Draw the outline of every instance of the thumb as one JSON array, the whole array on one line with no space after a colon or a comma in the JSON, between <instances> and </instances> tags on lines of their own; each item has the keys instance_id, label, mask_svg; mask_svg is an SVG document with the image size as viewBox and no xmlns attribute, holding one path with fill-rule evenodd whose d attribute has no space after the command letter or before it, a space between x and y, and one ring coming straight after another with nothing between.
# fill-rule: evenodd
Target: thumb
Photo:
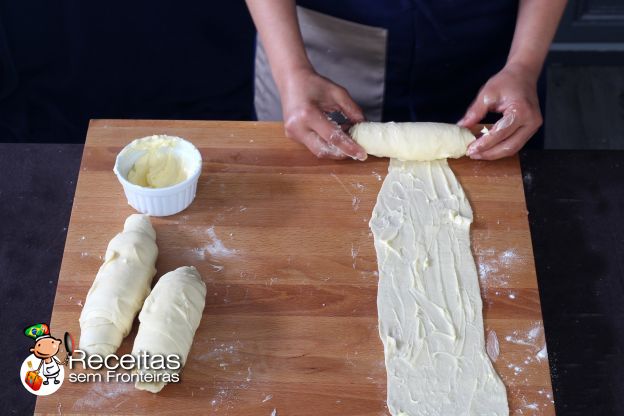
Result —
<instances>
[{"instance_id":1,"label":"thumb","mask_svg":"<svg viewBox=\"0 0 624 416\"><path fill-rule=\"evenodd\" d=\"M471 127L478 123L485 117L489 110L494 108L498 100L492 97L483 90L481 90L473 102L469 107L464 116L461 120L457 122L458 125L464 127Z\"/></svg>"},{"instance_id":2,"label":"thumb","mask_svg":"<svg viewBox=\"0 0 624 416\"><path fill-rule=\"evenodd\" d=\"M335 101L340 107L343 113L351 122L356 123L364 121L365 119L364 115L361 109L350 96L346 89L341 88L336 91L334 97Z\"/></svg>"}]
</instances>

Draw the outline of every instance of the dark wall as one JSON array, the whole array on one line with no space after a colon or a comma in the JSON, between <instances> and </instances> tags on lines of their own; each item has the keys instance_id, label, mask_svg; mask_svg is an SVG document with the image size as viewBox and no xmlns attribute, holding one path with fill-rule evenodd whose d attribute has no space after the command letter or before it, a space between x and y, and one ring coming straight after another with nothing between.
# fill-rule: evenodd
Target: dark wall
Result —
<instances>
[{"instance_id":1,"label":"dark wall","mask_svg":"<svg viewBox=\"0 0 624 416\"><path fill-rule=\"evenodd\" d=\"M0 141L82 142L90 118L249 119L253 116L253 68L254 28L243 0L190 0L128 1L30 0L26 1L0 0Z\"/></svg>"},{"instance_id":2,"label":"dark wall","mask_svg":"<svg viewBox=\"0 0 624 416\"><path fill-rule=\"evenodd\" d=\"M545 127L545 147L551 149L624 149L624 54L624 2L620 0L569 0L547 62L548 71L547 105Z\"/></svg>"}]
</instances>

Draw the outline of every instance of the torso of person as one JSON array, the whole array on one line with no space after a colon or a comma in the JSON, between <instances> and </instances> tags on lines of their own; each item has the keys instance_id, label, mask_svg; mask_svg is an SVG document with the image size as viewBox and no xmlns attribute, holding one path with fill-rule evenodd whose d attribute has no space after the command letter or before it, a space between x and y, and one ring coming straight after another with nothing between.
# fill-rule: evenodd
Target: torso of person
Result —
<instances>
[{"instance_id":1,"label":"torso of person","mask_svg":"<svg viewBox=\"0 0 624 416\"><path fill-rule=\"evenodd\" d=\"M518 0L486 0L477 2L469 0L392 0L381 2L370 0L348 0L339 2L327 0L298 0L298 16L306 50L317 72L347 89L370 121L427 121L456 122L463 114L483 84L503 67L511 44L518 5ZM279 96L268 71L258 67L268 66L260 44L256 57L256 111L259 119L281 119Z\"/></svg>"}]
</instances>

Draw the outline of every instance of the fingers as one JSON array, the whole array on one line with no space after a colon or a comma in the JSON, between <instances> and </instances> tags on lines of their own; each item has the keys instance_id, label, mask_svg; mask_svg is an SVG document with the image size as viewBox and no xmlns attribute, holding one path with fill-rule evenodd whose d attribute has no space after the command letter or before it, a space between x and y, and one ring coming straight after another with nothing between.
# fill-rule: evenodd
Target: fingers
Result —
<instances>
[{"instance_id":1,"label":"fingers","mask_svg":"<svg viewBox=\"0 0 624 416\"><path fill-rule=\"evenodd\" d=\"M542 117L538 109L533 108L527 104L520 104L516 105L512 105L504 111L503 116L493 127L488 133L482 136L470 145L466 155L474 159L483 159L490 160L509 156L519 151L522 147L538 129L542 123Z\"/></svg>"},{"instance_id":2,"label":"fingers","mask_svg":"<svg viewBox=\"0 0 624 416\"><path fill-rule=\"evenodd\" d=\"M309 123L309 127L314 131L329 144L339 149L348 156L358 160L365 160L367 155L363 148L354 141L335 123L331 122L324 117L320 111L317 117L312 117Z\"/></svg>"},{"instance_id":3,"label":"fingers","mask_svg":"<svg viewBox=\"0 0 624 416\"><path fill-rule=\"evenodd\" d=\"M297 122L291 120L285 124L285 128L286 136L303 144L316 156L319 158L342 159L348 157L341 150L325 141L315 132L306 127L303 123Z\"/></svg>"},{"instance_id":4,"label":"fingers","mask_svg":"<svg viewBox=\"0 0 624 416\"><path fill-rule=\"evenodd\" d=\"M535 132L542 123L542 117L540 112L535 83L524 74L511 69L504 69L489 79L469 108L465 116L457 124L467 127L472 127L484 117L488 111L502 113L502 116L489 132L472 143L467 151L467 155L474 159L495 159L511 155L518 151Z\"/></svg>"},{"instance_id":5,"label":"fingers","mask_svg":"<svg viewBox=\"0 0 624 416\"><path fill-rule=\"evenodd\" d=\"M334 154L336 148L345 155L358 160L365 160L367 155L363 148L354 141L335 123L329 121L319 108L310 106L297 110L287 121L285 125L287 136L295 139L307 145L308 142L315 142L309 138L309 131L315 132L325 143L325 151Z\"/></svg>"},{"instance_id":6,"label":"fingers","mask_svg":"<svg viewBox=\"0 0 624 416\"><path fill-rule=\"evenodd\" d=\"M490 94L486 89L482 89L468 109L464 116L457 124L463 127L467 127L468 128L473 126L479 122L485 117L489 110L493 109L496 105L498 101L497 97Z\"/></svg>"},{"instance_id":7,"label":"fingers","mask_svg":"<svg viewBox=\"0 0 624 416\"><path fill-rule=\"evenodd\" d=\"M487 133L483 135L473 142L471 144L468 148L466 154L470 157L475 156L491 148L511 136L520 126L520 125L516 116L517 112L515 108L510 108Z\"/></svg>"},{"instance_id":8,"label":"fingers","mask_svg":"<svg viewBox=\"0 0 624 416\"><path fill-rule=\"evenodd\" d=\"M312 153L319 158L325 158L334 159L338 160L347 158L348 156L342 152L339 148L323 140L316 132L312 131L308 131L307 138L304 143Z\"/></svg>"},{"instance_id":9,"label":"fingers","mask_svg":"<svg viewBox=\"0 0 624 416\"><path fill-rule=\"evenodd\" d=\"M345 116L353 123L357 123L361 122L365 120L364 114L360 108L353 100L345 88L340 87L335 89L333 93L333 97L335 101L340 107Z\"/></svg>"},{"instance_id":10,"label":"fingers","mask_svg":"<svg viewBox=\"0 0 624 416\"><path fill-rule=\"evenodd\" d=\"M363 148L353 140L340 125L328 119L325 111L329 113L339 111L353 123L362 122L364 118L362 111L349 95L347 90L320 76L316 75L294 88L287 101L283 96L286 135L304 144L318 157L344 158L346 156L359 160L366 160L367 154ZM287 103L295 103L291 108Z\"/></svg>"},{"instance_id":11,"label":"fingers","mask_svg":"<svg viewBox=\"0 0 624 416\"><path fill-rule=\"evenodd\" d=\"M490 148L490 149L483 151L473 158L487 160L494 160L514 155L519 151L535 132L525 126L521 126L508 138Z\"/></svg>"}]
</instances>

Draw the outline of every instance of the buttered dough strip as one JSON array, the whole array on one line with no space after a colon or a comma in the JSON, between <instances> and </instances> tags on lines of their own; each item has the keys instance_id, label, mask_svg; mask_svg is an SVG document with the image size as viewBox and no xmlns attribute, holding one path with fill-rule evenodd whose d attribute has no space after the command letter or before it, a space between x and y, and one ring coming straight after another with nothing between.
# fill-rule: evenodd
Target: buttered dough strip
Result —
<instances>
[{"instance_id":1,"label":"buttered dough strip","mask_svg":"<svg viewBox=\"0 0 624 416\"><path fill-rule=\"evenodd\" d=\"M477 273L470 247L469 229L473 219L471 207L458 181L445 160L429 162L403 162L393 159L374 208L370 224L374 237L379 270L378 300L379 331L384 347L387 376L387 404L392 416L501 416L509 414L505 388L486 354L481 300Z\"/></svg>"},{"instance_id":2,"label":"buttered dough strip","mask_svg":"<svg viewBox=\"0 0 624 416\"><path fill-rule=\"evenodd\" d=\"M395 123L362 122L355 125L351 128L350 133L353 139L364 148L367 153L375 156L395 158L406 161L428 161L449 158L458 158L465 155L468 145L476 138L468 129L452 124L425 122L417 122Z\"/></svg>"},{"instance_id":3,"label":"buttered dough strip","mask_svg":"<svg viewBox=\"0 0 624 416\"><path fill-rule=\"evenodd\" d=\"M166 356L172 354L178 355L182 368L186 361L192 344L195 332L199 325L205 304L206 286L197 270L193 267L181 267L162 276L154 287L147 299L139 315L140 325L133 347L132 354L136 356L142 352L146 352L152 355L160 354ZM145 382L137 381L134 386L138 389L158 393L167 383L161 380L152 382ZM165 373L176 373L181 370L161 370L156 372L156 376L161 376Z\"/></svg>"},{"instance_id":4,"label":"buttered dough strip","mask_svg":"<svg viewBox=\"0 0 624 416\"><path fill-rule=\"evenodd\" d=\"M151 283L156 271L155 266L158 250L155 240L156 234L147 215L133 214L126 219L123 231L115 236L108 244L104 260L87 295L80 317L81 334L80 339L80 349L89 354L109 355L116 352L124 337L129 333L134 319L150 290Z\"/></svg>"}]
</instances>

